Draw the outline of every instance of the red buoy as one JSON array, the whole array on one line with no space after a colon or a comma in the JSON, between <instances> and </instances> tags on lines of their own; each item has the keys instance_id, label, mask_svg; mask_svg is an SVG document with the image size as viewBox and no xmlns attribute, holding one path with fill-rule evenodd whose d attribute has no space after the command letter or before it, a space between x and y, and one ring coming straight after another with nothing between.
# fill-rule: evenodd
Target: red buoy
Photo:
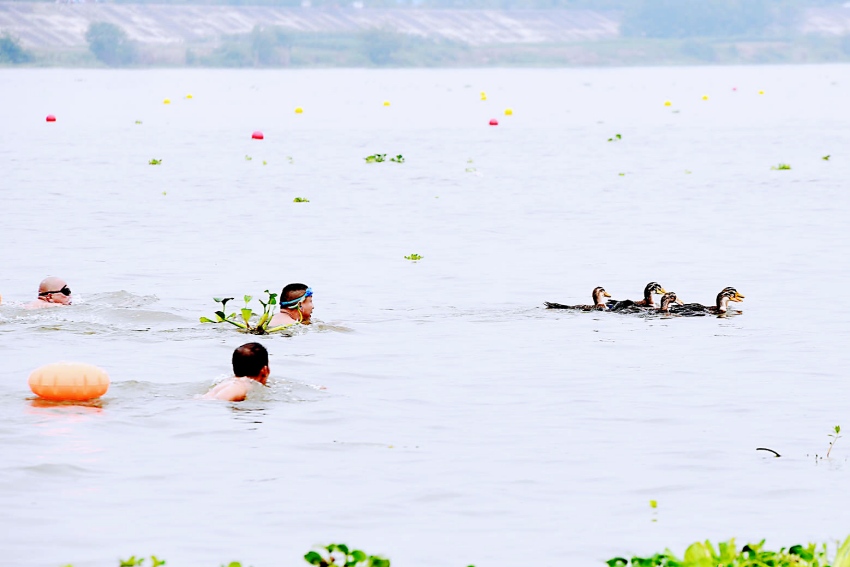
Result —
<instances>
[{"instance_id":1,"label":"red buoy","mask_svg":"<svg viewBox=\"0 0 850 567\"><path fill-rule=\"evenodd\" d=\"M260 131L254 131L252 135L252 139L263 140L264 138L264 136L262 132Z\"/></svg>"},{"instance_id":2,"label":"red buoy","mask_svg":"<svg viewBox=\"0 0 850 567\"><path fill-rule=\"evenodd\" d=\"M493 126L497 126L499 124L497 119L494 118L489 121L489 125Z\"/></svg>"},{"instance_id":3,"label":"red buoy","mask_svg":"<svg viewBox=\"0 0 850 567\"><path fill-rule=\"evenodd\" d=\"M48 122L54 122L56 121L56 117L54 115L50 114L51 115L47 115L46 120Z\"/></svg>"}]
</instances>

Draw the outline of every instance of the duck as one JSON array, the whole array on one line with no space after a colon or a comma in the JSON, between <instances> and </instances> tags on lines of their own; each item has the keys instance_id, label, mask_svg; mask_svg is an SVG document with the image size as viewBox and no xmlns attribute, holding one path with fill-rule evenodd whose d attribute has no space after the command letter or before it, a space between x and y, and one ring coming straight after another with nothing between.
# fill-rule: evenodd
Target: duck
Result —
<instances>
[{"instance_id":1,"label":"duck","mask_svg":"<svg viewBox=\"0 0 850 567\"><path fill-rule=\"evenodd\" d=\"M740 302L746 297L741 294L733 287L726 287L717 294L715 306L708 306L696 303L681 304L672 308L670 312L687 316L702 316L706 314L713 314L722 315L728 312L728 302Z\"/></svg>"},{"instance_id":2,"label":"duck","mask_svg":"<svg viewBox=\"0 0 850 567\"><path fill-rule=\"evenodd\" d=\"M544 302L547 309L572 309L585 311L602 310L607 310L608 308L603 299L612 297L603 287L599 286L593 289L592 294L593 305L572 305L572 306L549 302Z\"/></svg>"},{"instance_id":3,"label":"duck","mask_svg":"<svg viewBox=\"0 0 850 567\"><path fill-rule=\"evenodd\" d=\"M657 282L650 282L645 287L642 300L635 301L631 300L622 300L624 301L611 300L606 303L611 311L618 311L632 307L654 307L653 294L663 295L667 293L665 289Z\"/></svg>"}]
</instances>

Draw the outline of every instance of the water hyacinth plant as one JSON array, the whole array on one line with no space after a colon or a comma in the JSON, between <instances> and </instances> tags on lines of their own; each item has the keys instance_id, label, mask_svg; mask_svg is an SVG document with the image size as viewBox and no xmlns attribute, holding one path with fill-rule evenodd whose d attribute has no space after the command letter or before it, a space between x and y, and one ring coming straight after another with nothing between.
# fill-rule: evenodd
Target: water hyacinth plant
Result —
<instances>
[{"instance_id":1,"label":"water hyacinth plant","mask_svg":"<svg viewBox=\"0 0 850 567\"><path fill-rule=\"evenodd\" d=\"M791 170L791 168L790 164L782 163L781 163L776 166L771 166L771 170Z\"/></svg>"},{"instance_id":2,"label":"water hyacinth plant","mask_svg":"<svg viewBox=\"0 0 850 567\"><path fill-rule=\"evenodd\" d=\"M374 154L364 158L367 163L380 163L386 161L386 154Z\"/></svg>"},{"instance_id":3,"label":"water hyacinth plant","mask_svg":"<svg viewBox=\"0 0 850 567\"><path fill-rule=\"evenodd\" d=\"M833 447L835 443L840 436L840 432L841 428L839 425L835 425L832 433L827 435L833 439L829 444L828 453L827 451L826 457L828 458Z\"/></svg>"},{"instance_id":4,"label":"water hyacinth plant","mask_svg":"<svg viewBox=\"0 0 850 567\"><path fill-rule=\"evenodd\" d=\"M608 142L612 142L621 140L622 138L621 134L617 133L619 134L615 134L615 136L607 140Z\"/></svg>"},{"instance_id":5,"label":"water hyacinth plant","mask_svg":"<svg viewBox=\"0 0 850 567\"><path fill-rule=\"evenodd\" d=\"M300 197L296 197L293 201L295 203L305 203L310 202L309 199L304 198Z\"/></svg>"},{"instance_id":6,"label":"water hyacinth plant","mask_svg":"<svg viewBox=\"0 0 850 567\"><path fill-rule=\"evenodd\" d=\"M129 558L120 561L119 567L141 567L146 566L146 558L142 557L136 558L134 555ZM157 556L150 556L151 562L151 567L160 567L166 564L165 560L158 559Z\"/></svg>"},{"instance_id":7,"label":"water hyacinth plant","mask_svg":"<svg viewBox=\"0 0 850 567\"><path fill-rule=\"evenodd\" d=\"M764 550L764 540L756 544L748 544L738 549L734 539L718 543L717 548L709 541L695 543L688 547L681 560L669 550L645 558L633 557L629 560L622 557L615 557L605 563L610 567L731 567L850 567L850 536L840 547L833 562L829 561L826 545L817 546L811 543L806 546L796 545L776 551Z\"/></svg>"},{"instance_id":8,"label":"water hyacinth plant","mask_svg":"<svg viewBox=\"0 0 850 567\"><path fill-rule=\"evenodd\" d=\"M158 165L162 163L162 159L150 159L148 163L150 164L148 165Z\"/></svg>"},{"instance_id":9,"label":"water hyacinth plant","mask_svg":"<svg viewBox=\"0 0 850 567\"><path fill-rule=\"evenodd\" d=\"M266 300L258 300L264 309L261 314L254 313L249 305L253 297L249 295L244 296L245 307L241 308L238 313L234 312L226 314L226 304L234 298L212 298L216 302L221 304L221 309L215 312L215 319L200 317L200 323L229 323L247 333L261 335L285 329L291 325L280 326L269 328L269 324L273 316L272 310L277 303L278 294L265 290Z\"/></svg>"},{"instance_id":10,"label":"water hyacinth plant","mask_svg":"<svg viewBox=\"0 0 850 567\"><path fill-rule=\"evenodd\" d=\"M407 256L404 256L405 259L413 261L418 261L422 259L423 257L418 254L414 253Z\"/></svg>"},{"instance_id":11,"label":"water hyacinth plant","mask_svg":"<svg viewBox=\"0 0 850 567\"><path fill-rule=\"evenodd\" d=\"M311 565L319 567L328 567L332 566L345 567L390 567L390 560L379 556L368 555L363 551L355 549L351 550L344 544L330 544L321 548L317 551L311 551L305 554L304 559Z\"/></svg>"}]
</instances>

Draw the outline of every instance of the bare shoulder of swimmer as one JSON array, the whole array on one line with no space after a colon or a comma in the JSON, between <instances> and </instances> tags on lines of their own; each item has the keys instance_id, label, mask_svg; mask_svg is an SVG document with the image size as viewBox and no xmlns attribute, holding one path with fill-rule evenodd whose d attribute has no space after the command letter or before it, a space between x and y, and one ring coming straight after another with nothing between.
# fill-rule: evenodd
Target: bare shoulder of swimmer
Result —
<instances>
[{"instance_id":1,"label":"bare shoulder of swimmer","mask_svg":"<svg viewBox=\"0 0 850 567\"><path fill-rule=\"evenodd\" d=\"M201 398L211 400L234 401L244 401L249 390L250 384L247 380L234 378L225 381L217 385Z\"/></svg>"}]
</instances>

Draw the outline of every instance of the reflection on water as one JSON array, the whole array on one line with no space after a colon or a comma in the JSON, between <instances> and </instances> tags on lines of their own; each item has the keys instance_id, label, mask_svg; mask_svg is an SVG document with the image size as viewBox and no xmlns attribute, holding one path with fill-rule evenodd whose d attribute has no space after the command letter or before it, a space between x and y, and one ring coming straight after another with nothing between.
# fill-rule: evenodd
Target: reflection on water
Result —
<instances>
[{"instance_id":1,"label":"reflection on water","mask_svg":"<svg viewBox=\"0 0 850 567\"><path fill-rule=\"evenodd\" d=\"M707 538L762 539L774 546L844 537L850 513L836 506L850 491L841 440L826 461L827 433L847 419L848 307L840 298L848 280L846 215L850 146L845 65L802 67L445 71L223 71L1 70L0 153L5 162L0 229L0 361L0 498L4 559L20 567L73 564L82 567L144 551L178 564L297 564L313 544L341 540L409 565L520 565L540 549L587 566L616 555L645 554ZM213 297L255 295L295 280L313 287L316 323L285 334L248 337L222 325L198 323L214 309ZM635 297L655 277L688 301L707 300L733 281L748 297L724 318L544 310L547 299L579 305L600 281L614 297ZM93 363L107 370L113 383L101 403L86 405L44 404L32 398L25 379L35 367L62 359ZM229 371L233 348L256 339L270 350L271 380L240 404L196 400ZM66 278L78 299L72 307L26 311L36 283L50 273ZM366 164L362 158L377 152L403 153L405 164ZM488 126L508 106L515 114ZM267 139L249 138L260 127Z\"/></svg>"}]
</instances>

